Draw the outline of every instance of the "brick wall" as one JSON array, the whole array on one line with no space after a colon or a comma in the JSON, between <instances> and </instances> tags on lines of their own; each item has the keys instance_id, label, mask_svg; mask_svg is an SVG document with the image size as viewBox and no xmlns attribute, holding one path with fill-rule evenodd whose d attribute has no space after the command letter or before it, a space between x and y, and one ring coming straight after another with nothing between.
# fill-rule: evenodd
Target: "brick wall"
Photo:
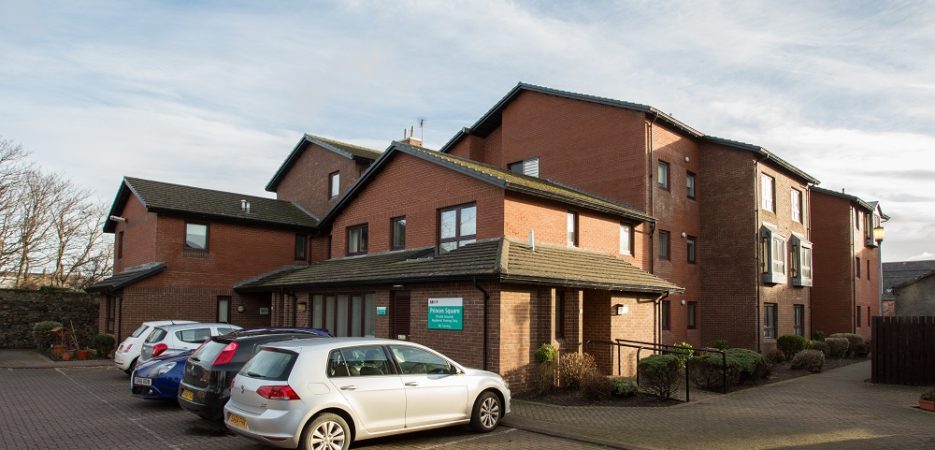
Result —
<instances>
[{"instance_id":1,"label":"brick wall","mask_svg":"<svg viewBox=\"0 0 935 450\"><path fill-rule=\"evenodd\" d=\"M853 332L854 281L853 254L852 242L853 234L853 210L848 200L815 191L811 191L812 235L814 245L813 258L815 274L812 291L812 328L828 334L840 332Z\"/></svg>"},{"instance_id":2,"label":"brick wall","mask_svg":"<svg viewBox=\"0 0 935 450\"><path fill-rule=\"evenodd\" d=\"M156 228L157 218L156 214L147 212L138 198L131 194L120 215L128 220L124 222L117 222L115 229L114 273L119 273L127 268L154 261L156 256ZM123 250L119 249L118 235L123 231Z\"/></svg>"},{"instance_id":3,"label":"brick wall","mask_svg":"<svg viewBox=\"0 0 935 450\"><path fill-rule=\"evenodd\" d=\"M330 199L329 182L329 175L334 172L340 172L340 194L345 193L356 181L369 164L360 163L314 144L306 143L304 149L291 168L282 179L276 189L277 199L291 201L297 203L320 219L334 204L340 196Z\"/></svg>"},{"instance_id":4,"label":"brick wall","mask_svg":"<svg viewBox=\"0 0 935 450\"><path fill-rule=\"evenodd\" d=\"M613 293L606 291L587 290L584 296L584 341L592 340L609 341L624 339L648 342L652 341L654 320L653 303L651 299ZM621 347L618 366L617 348L604 344L592 343L586 351L593 355L602 373L630 377L636 375L636 349ZM617 316L614 306L619 304L627 306L627 313ZM648 356L649 352L643 352L643 356Z\"/></svg>"}]
</instances>

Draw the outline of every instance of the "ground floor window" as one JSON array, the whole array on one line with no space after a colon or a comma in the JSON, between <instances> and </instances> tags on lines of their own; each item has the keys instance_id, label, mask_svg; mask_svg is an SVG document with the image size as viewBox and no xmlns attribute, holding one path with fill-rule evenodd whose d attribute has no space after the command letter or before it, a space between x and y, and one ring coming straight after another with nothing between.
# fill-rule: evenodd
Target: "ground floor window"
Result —
<instances>
[{"instance_id":1,"label":"ground floor window","mask_svg":"<svg viewBox=\"0 0 935 450\"><path fill-rule=\"evenodd\" d=\"M565 316L564 312L565 308L565 294L564 290L556 290L555 309L554 313L555 317L555 339L563 339L565 336L565 328L564 326Z\"/></svg>"},{"instance_id":2,"label":"ground floor window","mask_svg":"<svg viewBox=\"0 0 935 450\"><path fill-rule=\"evenodd\" d=\"M860 328L861 326L861 307L856 305L855 310L855 318L856 328Z\"/></svg>"},{"instance_id":3,"label":"ground floor window","mask_svg":"<svg viewBox=\"0 0 935 450\"><path fill-rule=\"evenodd\" d=\"M765 303L764 337L769 338L777 338L778 305L776 303Z\"/></svg>"},{"instance_id":4,"label":"ground floor window","mask_svg":"<svg viewBox=\"0 0 935 450\"><path fill-rule=\"evenodd\" d=\"M231 296L217 296L217 322L222 323L230 323L230 316Z\"/></svg>"},{"instance_id":5,"label":"ground floor window","mask_svg":"<svg viewBox=\"0 0 935 450\"><path fill-rule=\"evenodd\" d=\"M116 328L115 323L117 307L118 298L114 296L106 296L106 333L114 333Z\"/></svg>"},{"instance_id":6,"label":"ground floor window","mask_svg":"<svg viewBox=\"0 0 935 450\"><path fill-rule=\"evenodd\" d=\"M687 329L697 329L697 302L693 301L689 301L687 304Z\"/></svg>"},{"instance_id":7,"label":"ground floor window","mask_svg":"<svg viewBox=\"0 0 935 450\"><path fill-rule=\"evenodd\" d=\"M798 336L804 336L804 305L798 304L793 306L794 310L794 334Z\"/></svg>"},{"instance_id":8,"label":"ground floor window","mask_svg":"<svg viewBox=\"0 0 935 450\"><path fill-rule=\"evenodd\" d=\"M671 304L669 300L661 301L661 324L662 330L671 330L671 318Z\"/></svg>"},{"instance_id":9,"label":"ground floor window","mask_svg":"<svg viewBox=\"0 0 935 450\"><path fill-rule=\"evenodd\" d=\"M314 328L321 328L326 329L337 337L358 337L375 335L375 296L372 292L365 294L317 294L311 295L310 322Z\"/></svg>"}]
</instances>

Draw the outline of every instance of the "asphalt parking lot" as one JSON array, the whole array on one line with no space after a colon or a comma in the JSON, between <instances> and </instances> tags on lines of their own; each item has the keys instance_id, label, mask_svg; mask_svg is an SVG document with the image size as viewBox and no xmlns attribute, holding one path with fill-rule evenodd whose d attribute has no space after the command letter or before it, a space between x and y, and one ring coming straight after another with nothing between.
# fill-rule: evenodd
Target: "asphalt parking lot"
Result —
<instances>
[{"instance_id":1,"label":"asphalt parking lot","mask_svg":"<svg viewBox=\"0 0 935 450\"><path fill-rule=\"evenodd\" d=\"M262 449L267 447L248 439L230 434L222 424L209 422L180 409L176 404L141 400L130 395L127 375L113 367L93 368L19 369L0 369L0 449L57 448L141 449L179 448L216 449ZM454 427L362 442L353 448L382 449L499 449L602 448L502 426L490 434L475 434L466 427Z\"/></svg>"}]
</instances>

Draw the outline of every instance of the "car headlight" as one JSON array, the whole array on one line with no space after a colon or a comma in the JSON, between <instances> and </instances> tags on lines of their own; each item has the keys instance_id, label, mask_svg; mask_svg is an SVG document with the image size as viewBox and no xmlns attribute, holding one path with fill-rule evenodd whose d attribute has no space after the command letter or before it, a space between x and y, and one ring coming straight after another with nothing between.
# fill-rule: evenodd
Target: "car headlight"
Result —
<instances>
[{"instance_id":1,"label":"car headlight","mask_svg":"<svg viewBox=\"0 0 935 450\"><path fill-rule=\"evenodd\" d=\"M167 362L169 363L164 363L162 364L158 367L157 368L155 372L155 376L161 376L170 371L175 367L177 363L175 362Z\"/></svg>"}]
</instances>

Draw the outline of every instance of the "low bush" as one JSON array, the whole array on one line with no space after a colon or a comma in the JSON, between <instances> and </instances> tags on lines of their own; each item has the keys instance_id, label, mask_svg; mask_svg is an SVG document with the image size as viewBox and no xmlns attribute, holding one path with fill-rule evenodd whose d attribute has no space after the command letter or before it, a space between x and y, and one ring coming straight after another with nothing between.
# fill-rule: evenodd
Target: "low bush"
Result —
<instances>
[{"instance_id":1,"label":"low bush","mask_svg":"<svg viewBox=\"0 0 935 450\"><path fill-rule=\"evenodd\" d=\"M825 333L819 330L816 330L812 332L811 340L816 341L823 341L827 337Z\"/></svg>"},{"instance_id":2,"label":"low bush","mask_svg":"<svg viewBox=\"0 0 935 450\"><path fill-rule=\"evenodd\" d=\"M56 336L51 330L62 327L61 323L53 321L43 321L33 324L33 337L37 349L43 352L48 352L50 348L55 342Z\"/></svg>"},{"instance_id":3,"label":"low bush","mask_svg":"<svg viewBox=\"0 0 935 450\"><path fill-rule=\"evenodd\" d=\"M591 372L596 371L596 364L593 356L587 353L570 353L560 356L558 363L558 372L560 385L565 388L574 389L580 387L582 382Z\"/></svg>"},{"instance_id":4,"label":"low bush","mask_svg":"<svg viewBox=\"0 0 935 450\"><path fill-rule=\"evenodd\" d=\"M601 374L597 371L593 371L586 376L582 381L581 386L581 393L583 397L592 400L604 400L610 398L614 393L615 386L613 381L609 378Z\"/></svg>"},{"instance_id":5,"label":"low bush","mask_svg":"<svg viewBox=\"0 0 935 450\"><path fill-rule=\"evenodd\" d=\"M558 351L554 345L547 343L543 344L535 351L534 356L537 363L542 364L548 362L555 362L558 357Z\"/></svg>"},{"instance_id":6,"label":"low bush","mask_svg":"<svg viewBox=\"0 0 935 450\"><path fill-rule=\"evenodd\" d=\"M629 397L637 394L639 388L637 383L632 380L621 378L612 378L613 386L613 395L617 397Z\"/></svg>"},{"instance_id":7,"label":"low bush","mask_svg":"<svg viewBox=\"0 0 935 450\"><path fill-rule=\"evenodd\" d=\"M823 342L828 345L829 349L829 355L831 358L838 359L846 357L848 353L849 343L846 338L828 337Z\"/></svg>"},{"instance_id":8,"label":"low bush","mask_svg":"<svg viewBox=\"0 0 935 450\"><path fill-rule=\"evenodd\" d=\"M821 372L825 358L823 353L818 350L802 350L793 357L791 364L791 369L802 369L807 370L813 373L817 373Z\"/></svg>"},{"instance_id":9,"label":"low bush","mask_svg":"<svg viewBox=\"0 0 935 450\"><path fill-rule=\"evenodd\" d=\"M91 342L91 348L96 351L96 355L102 358L108 358L113 348L114 350L115 341L113 337L109 335L96 335Z\"/></svg>"},{"instance_id":10,"label":"low bush","mask_svg":"<svg viewBox=\"0 0 935 450\"><path fill-rule=\"evenodd\" d=\"M720 390L723 386L724 379L723 362L722 355L717 353L706 353L700 356L697 356L688 361L687 365L690 378L695 385L703 389L714 390ZM736 364L731 364L732 360L728 359L727 364L727 380L728 386L739 383L739 371Z\"/></svg>"},{"instance_id":11,"label":"low bush","mask_svg":"<svg viewBox=\"0 0 935 450\"><path fill-rule=\"evenodd\" d=\"M554 362L549 362L547 361L536 366L536 373L535 388L539 394L545 394L551 392L556 386L556 376L557 364Z\"/></svg>"},{"instance_id":12,"label":"low bush","mask_svg":"<svg viewBox=\"0 0 935 450\"><path fill-rule=\"evenodd\" d=\"M714 348L721 350L725 350L729 348L729 344L727 340L723 339L716 339L713 344Z\"/></svg>"},{"instance_id":13,"label":"low bush","mask_svg":"<svg viewBox=\"0 0 935 450\"><path fill-rule=\"evenodd\" d=\"M869 344L865 343L859 343L854 345L852 349L852 353L854 357L865 358L870 354L871 348Z\"/></svg>"},{"instance_id":14,"label":"low bush","mask_svg":"<svg viewBox=\"0 0 935 450\"><path fill-rule=\"evenodd\" d=\"M677 390L679 378L679 362L678 358L670 354L665 354L661 355L653 355L643 359L638 362L638 368L640 385L663 399L669 399L673 393Z\"/></svg>"},{"instance_id":15,"label":"low bush","mask_svg":"<svg viewBox=\"0 0 935 450\"><path fill-rule=\"evenodd\" d=\"M679 361L680 368L684 368L687 361L692 357L694 353L693 347L690 343L684 342L673 345L673 351L671 354L676 357Z\"/></svg>"},{"instance_id":16,"label":"low bush","mask_svg":"<svg viewBox=\"0 0 935 450\"><path fill-rule=\"evenodd\" d=\"M779 349L771 349L765 352L764 356L769 364L773 365L779 364L787 360L786 359L785 354Z\"/></svg>"},{"instance_id":17,"label":"low bush","mask_svg":"<svg viewBox=\"0 0 935 450\"><path fill-rule=\"evenodd\" d=\"M830 348L828 344L824 341L812 340L807 344L807 349L821 351L826 359L831 357L831 353Z\"/></svg>"},{"instance_id":18,"label":"low bush","mask_svg":"<svg viewBox=\"0 0 935 450\"><path fill-rule=\"evenodd\" d=\"M794 356L806 348L807 342L804 337L795 335L782 335L777 340L777 347L784 355L787 360L791 360Z\"/></svg>"},{"instance_id":19,"label":"low bush","mask_svg":"<svg viewBox=\"0 0 935 450\"><path fill-rule=\"evenodd\" d=\"M858 344L863 344L864 342L862 336L852 333L834 333L829 336L829 338L844 338L848 340L849 344L848 352L848 356L853 356L856 348Z\"/></svg>"},{"instance_id":20,"label":"low bush","mask_svg":"<svg viewBox=\"0 0 935 450\"><path fill-rule=\"evenodd\" d=\"M923 392L920 396L921 401L922 400L931 401L935 401L935 388L933 388Z\"/></svg>"},{"instance_id":21,"label":"low bush","mask_svg":"<svg viewBox=\"0 0 935 450\"><path fill-rule=\"evenodd\" d=\"M739 383L747 381L757 381L765 377L768 372L768 367L765 357L759 353L751 350L740 348L731 348L726 351L729 365L732 359L737 366L740 374Z\"/></svg>"}]
</instances>

